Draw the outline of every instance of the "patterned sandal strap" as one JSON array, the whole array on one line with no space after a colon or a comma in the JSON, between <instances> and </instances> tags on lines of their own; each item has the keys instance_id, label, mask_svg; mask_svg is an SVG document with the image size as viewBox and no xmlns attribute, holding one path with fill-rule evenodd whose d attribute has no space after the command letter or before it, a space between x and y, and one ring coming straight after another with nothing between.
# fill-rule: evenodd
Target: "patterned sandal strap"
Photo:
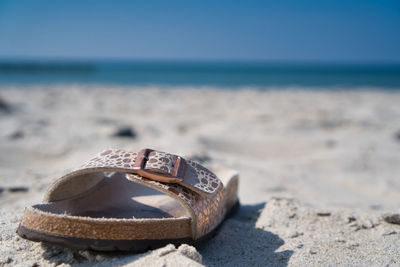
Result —
<instances>
[{"instance_id":1,"label":"patterned sandal strap","mask_svg":"<svg viewBox=\"0 0 400 267\"><path fill-rule=\"evenodd\" d=\"M84 165L73 172L91 171L103 169L106 171L116 171L137 174L148 179L165 183L176 183L199 194L213 194L223 185L217 176L209 170L198 163L190 160L186 160L179 156L163 152L150 149L142 149L137 153L129 152L119 149L108 149L90 160Z\"/></svg>"}]
</instances>

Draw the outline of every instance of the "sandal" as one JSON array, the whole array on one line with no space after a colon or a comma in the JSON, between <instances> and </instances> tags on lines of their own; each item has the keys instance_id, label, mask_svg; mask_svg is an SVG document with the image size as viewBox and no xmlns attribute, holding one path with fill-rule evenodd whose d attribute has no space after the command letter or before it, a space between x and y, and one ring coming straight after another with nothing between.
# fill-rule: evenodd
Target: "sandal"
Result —
<instances>
[{"instance_id":1,"label":"sandal","mask_svg":"<svg viewBox=\"0 0 400 267\"><path fill-rule=\"evenodd\" d=\"M177 245L185 243L194 245L212 236L225 217L238 206L238 176L236 172L228 170L214 170L214 173L193 160L186 160L179 156L149 149L143 149L137 153L124 151L119 149L108 149L90 160L83 166L60 178L48 189L43 203L26 208L17 232L22 237L30 240L46 242L66 247L104 251L119 250L140 252L164 246L170 243Z\"/></svg>"}]
</instances>

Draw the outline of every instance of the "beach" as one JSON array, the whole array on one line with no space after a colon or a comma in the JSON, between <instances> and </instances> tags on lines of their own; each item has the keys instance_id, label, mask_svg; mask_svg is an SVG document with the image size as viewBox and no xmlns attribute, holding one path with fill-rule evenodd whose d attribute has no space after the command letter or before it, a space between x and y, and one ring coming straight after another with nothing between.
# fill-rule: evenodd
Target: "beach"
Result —
<instances>
[{"instance_id":1,"label":"beach","mask_svg":"<svg viewBox=\"0 0 400 267\"><path fill-rule=\"evenodd\" d=\"M374 88L338 88L331 90L316 88L309 90L298 88L269 88L265 90L249 87L222 90L214 87L187 87L65 85L9 86L3 85L0 89L0 154L0 266L67 266L72 265L121 266L271 266L399 266L400 259L400 90L387 91ZM142 254L108 253L64 249L25 240L15 234L25 207L41 202L49 185L62 175L81 165L94 155L109 147L135 151L148 147L201 161L205 165L236 169L240 175L239 195L241 207L232 217L226 220L215 237L196 248L185 245L176 248L172 245Z\"/></svg>"}]
</instances>

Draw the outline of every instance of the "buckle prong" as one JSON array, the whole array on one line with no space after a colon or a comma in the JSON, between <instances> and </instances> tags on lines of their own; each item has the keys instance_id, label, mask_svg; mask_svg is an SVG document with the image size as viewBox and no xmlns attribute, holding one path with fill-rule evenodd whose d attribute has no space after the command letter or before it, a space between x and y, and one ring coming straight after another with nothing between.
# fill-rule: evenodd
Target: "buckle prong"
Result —
<instances>
[{"instance_id":1,"label":"buckle prong","mask_svg":"<svg viewBox=\"0 0 400 267\"><path fill-rule=\"evenodd\" d=\"M145 167L145 165L149 158L148 157L149 153L153 151L154 150L148 149L144 149L140 151L139 151L138 155L137 155L133 169L138 170L143 170Z\"/></svg>"}]
</instances>

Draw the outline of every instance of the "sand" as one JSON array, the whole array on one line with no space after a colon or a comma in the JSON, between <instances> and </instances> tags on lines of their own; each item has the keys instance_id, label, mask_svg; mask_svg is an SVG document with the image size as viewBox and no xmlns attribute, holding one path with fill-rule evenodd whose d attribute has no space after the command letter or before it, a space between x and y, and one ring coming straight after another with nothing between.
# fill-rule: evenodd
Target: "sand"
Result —
<instances>
[{"instance_id":1,"label":"sand","mask_svg":"<svg viewBox=\"0 0 400 267\"><path fill-rule=\"evenodd\" d=\"M59 85L59 86L2 87L0 93L0 222L1 226L0 247L0 265L41 266L97 265L102 266L257 266L352 266L399 266L400 261L400 92L386 92L368 89L334 91L322 90L307 91L298 89L264 91L247 88L239 90L218 90L214 88L143 88ZM118 253L99 253L58 248L21 239L15 233L25 206L40 202L47 187L52 181L108 146L137 151L145 146L191 157L211 165L220 165L238 170L241 176L239 197L242 205L239 211L224 223L216 237L196 248L185 245L176 248L172 245L142 254Z\"/></svg>"}]
</instances>

